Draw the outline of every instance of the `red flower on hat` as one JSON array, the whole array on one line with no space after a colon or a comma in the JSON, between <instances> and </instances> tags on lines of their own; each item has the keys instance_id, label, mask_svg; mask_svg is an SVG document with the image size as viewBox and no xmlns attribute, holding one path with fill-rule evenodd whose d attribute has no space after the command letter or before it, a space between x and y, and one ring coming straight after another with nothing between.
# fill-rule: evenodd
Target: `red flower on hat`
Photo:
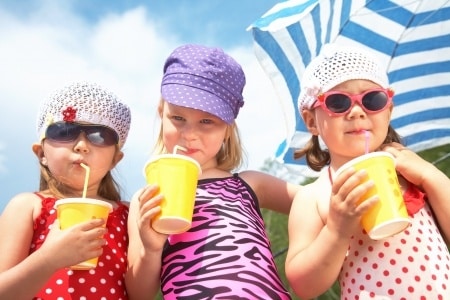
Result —
<instances>
[{"instance_id":1,"label":"red flower on hat","mask_svg":"<svg viewBox=\"0 0 450 300\"><path fill-rule=\"evenodd\" d=\"M66 122L73 122L75 120L76 116L76 109L70 106L61 112L63 113L63 120Z\"/></svg>"}]
</instances>

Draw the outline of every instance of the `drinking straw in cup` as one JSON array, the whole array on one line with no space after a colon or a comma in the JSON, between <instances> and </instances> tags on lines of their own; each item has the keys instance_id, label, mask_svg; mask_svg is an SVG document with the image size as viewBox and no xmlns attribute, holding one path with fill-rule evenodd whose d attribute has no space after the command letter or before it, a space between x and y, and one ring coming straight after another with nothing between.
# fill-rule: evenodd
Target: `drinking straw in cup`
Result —
<instances>
[{"instance_id":1,"label":"drinking straw in cup","mask_svg":"<svg viewBox=\"0 0 450 300\"><path fill-rule=\"evenodd\" d=\"M94 218L101 218L105 220L104 228L106 225L106 221L110 212L112 211L112 205L105 201L94 199L86 198L89 177L90 175L90 168L82 163L80 164L86 171L82 198L68 198L59 200L55 202L55 208L57 212L57 217L60 223L60 228L63 230L80 223L85 222ZM73 270L88 270L96 267L98 262L98 257L93 258L70 267Z\"/></svg>"}]
</instances>

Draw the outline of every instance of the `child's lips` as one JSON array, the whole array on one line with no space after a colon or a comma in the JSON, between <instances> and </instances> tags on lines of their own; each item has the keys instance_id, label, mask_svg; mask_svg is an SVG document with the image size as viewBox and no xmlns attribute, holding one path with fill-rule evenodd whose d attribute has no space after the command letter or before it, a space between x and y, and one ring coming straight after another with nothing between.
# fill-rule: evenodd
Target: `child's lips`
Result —
<instances>
[{"instance_id":1,"label":"child's lips","mask_svg":"<svg viewBox=\"0 0 450 300\"><path fill-rule=\"evenodd\" d=\"M358 130L354 130L348 131L348 133L353 134L366 134L367 130L363 129L356 129Z\"/></svg>"},{"instance_id":2,"label":"child's lips","mask_svg":"<svg viewBox=\"0 0 450 300\"><path fill-rule=\"evenodd\" d=\"M198 151L196 150L198 149L191 148L184 146L183 147L179 147L177 151L179 154L188 155L192 154Z\"/></svg>"},{"instance_id":3,"label":"child's lips","mask_svg":"<svg viewBox=\"0 0 450 300\"><path fill-rule=\"evenodd\" d=\"M194 149L188 148L187 151L184 152L188 155L190 155L197 152L197 149Z\"/></svg>"},{"instance_id":4,"label":"child's lips","mask_svg":"<svg viewBox=\"0 0 450 300\"><path fill-rule=\"evenodd\" d=\"M74 165L78 165L78 166L82 167L81 164L83 164L87 166L89 166L87 163L81 160L78 160L73 162Z\"/></svg>"}]
</instances>

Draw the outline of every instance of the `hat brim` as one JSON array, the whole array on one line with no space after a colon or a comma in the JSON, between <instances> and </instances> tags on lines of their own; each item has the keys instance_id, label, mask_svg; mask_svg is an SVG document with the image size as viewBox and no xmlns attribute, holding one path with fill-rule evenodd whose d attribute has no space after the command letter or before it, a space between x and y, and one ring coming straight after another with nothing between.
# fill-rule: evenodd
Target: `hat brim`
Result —
<instances>
[{"instance_id":1,"label":"hat brim","mask_svg":"<svg viewBox=\"0 0 450 300\"><path fill-rule=\"evenodd\" d=\"M234 114L227 102L218 97L214 94L199 88L194 87L177 83L168 83L161 86L161 94L164 100L172 104L184 107L200 110L211 114L219 118L228 124L232 124L234 120Z\"/></svg>"}]
</instances>

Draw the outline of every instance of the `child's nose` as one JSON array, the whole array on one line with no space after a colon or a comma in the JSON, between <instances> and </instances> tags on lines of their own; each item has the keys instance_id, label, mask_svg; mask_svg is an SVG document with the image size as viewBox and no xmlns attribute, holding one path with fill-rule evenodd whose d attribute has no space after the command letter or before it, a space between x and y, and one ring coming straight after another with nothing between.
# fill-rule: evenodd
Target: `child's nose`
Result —
<instances>
[{"instance_id":1,"label":"child's nose","mask_svg":"<svg viewBox=\"0 0 450 300\"><path fill-rule=\"evenodd\" d=\"M75 142L74 149L77 152L87 152L89 151L88 144L89 142L84 132L81 132Z\"/></svg>"},{"instance_id":2,"label":"child's nose","mask_svg":"<svg viewBox=\"0 0 450 300\"><path fill-rule=\"evenodd\" d=\"M364 118L368 115L366 113L359 103L355 102L353 106L350 109L350 110L347 115L350 119L357 118Z\"/></svg>"},{"instance_id":3,"label":"child's nose","mask_svg":"<svg viewBox=\"0 0 450 300\"><path fill-rule=\"evenodd\" d=\"M182 134L182 136L186 139L192 139L196 137L197 135L197 130L195 125L188 125L187 123L187 125L183 127Z\"/></svg>"}]
</instances>

